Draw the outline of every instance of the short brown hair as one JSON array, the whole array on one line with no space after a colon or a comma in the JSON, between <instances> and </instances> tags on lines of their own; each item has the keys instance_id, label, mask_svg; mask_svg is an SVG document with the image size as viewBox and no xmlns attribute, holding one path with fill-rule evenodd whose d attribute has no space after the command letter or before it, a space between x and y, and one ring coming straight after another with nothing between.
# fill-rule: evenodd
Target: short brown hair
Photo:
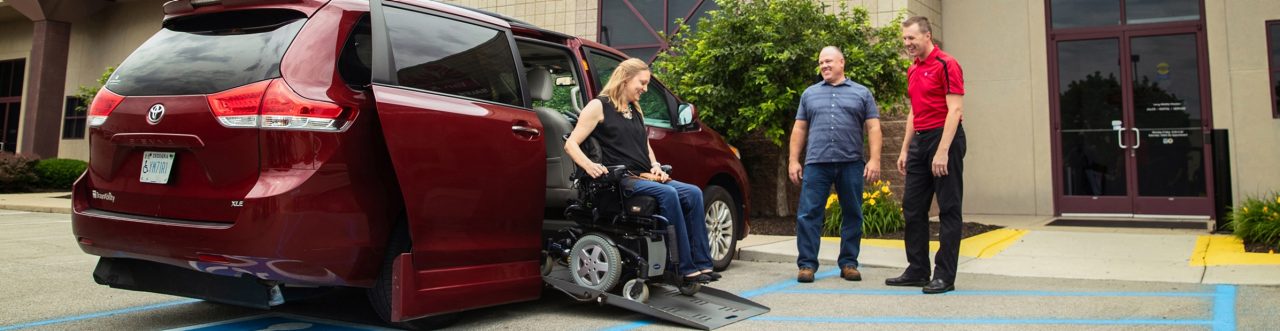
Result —
<instances>
[{"instance_id":1,"label":"short brown hair","mask_svg":"<svg viewBox=\"0 0 1280 331\"><path fill-rule=\"evenodd\" d=\"M928 18L921 16L914 16L907 19L901 24L904 29L913 25L918 24L919 30L922 33L930 33L931 31L930 24Z\"/></svg>"}]
</instances>

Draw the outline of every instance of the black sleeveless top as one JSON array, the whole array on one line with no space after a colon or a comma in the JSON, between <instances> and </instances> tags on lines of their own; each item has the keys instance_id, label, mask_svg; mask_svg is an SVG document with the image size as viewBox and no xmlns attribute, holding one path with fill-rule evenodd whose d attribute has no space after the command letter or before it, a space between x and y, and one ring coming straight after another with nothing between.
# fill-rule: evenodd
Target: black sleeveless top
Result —
<instances>
[{"instance_id":1,"label":"black sleeveless top","mask_svg":"<svg viewBox=\"0 0 1280 331\"><path fill-rule=\"evenodd\" d=\"M597 125L590 136L596 139L600 146L601 158L600 163L606 165L624 165L633 173L646 173L651 169L647 139L647 131L644 125L642 115L637 111L633 111L632 118L628 119L618 112L616 107L607 97L601 96L597 98L603 103L603 121Z\"/></svg>"}]
</instances>

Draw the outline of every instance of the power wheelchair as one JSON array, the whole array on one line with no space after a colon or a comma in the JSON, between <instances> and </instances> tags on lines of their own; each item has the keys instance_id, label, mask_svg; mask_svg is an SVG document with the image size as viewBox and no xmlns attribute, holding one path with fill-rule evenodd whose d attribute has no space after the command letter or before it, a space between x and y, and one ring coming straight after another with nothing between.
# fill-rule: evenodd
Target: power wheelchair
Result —
<instances>
[{"instance_id":1,"label":"power wheelchair","mask_svg":"<svg viewBox=\"0 0 1280 331\"><path fill-rule=\"evenodd\" d=\"M642 195L626 196L622 184L627 173L624 165L608 166L608 172L598 178L592 178L579 168L571 178L579 198L571 201L564 214L574 225L562 229L546 239L543 275L549 274L556 265L566 266L574 282L581 287L600 292L618 293L626 299L644 303L649 297L649 284L660 283L675 286L681 294L691 296L699 292L706 281L688 281L678 272L679 258L675 239L677 234L668 220L659 214L657 201L654 197ZM663 166L663 171L671 172L670 166ZM576 293L566 293L579 298Z\"/></svg>"}]
</instances>

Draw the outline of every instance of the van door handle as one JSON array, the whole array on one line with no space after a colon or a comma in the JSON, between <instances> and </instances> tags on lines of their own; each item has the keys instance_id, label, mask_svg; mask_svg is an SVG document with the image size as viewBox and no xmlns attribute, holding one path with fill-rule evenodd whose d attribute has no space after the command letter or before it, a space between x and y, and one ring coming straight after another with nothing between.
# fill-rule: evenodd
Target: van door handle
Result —
<instances>
[{"instance_id":1,"label":"van door handle","mask_svg":"<svg viewBox=\"0 0 1280 331\"><path fill-rule=\"evenodd\" d=\"M517 135L535 137L540 135L540 131L536 128L520 125L513 125L511 128Z\"/></svg>"}]
</instances>

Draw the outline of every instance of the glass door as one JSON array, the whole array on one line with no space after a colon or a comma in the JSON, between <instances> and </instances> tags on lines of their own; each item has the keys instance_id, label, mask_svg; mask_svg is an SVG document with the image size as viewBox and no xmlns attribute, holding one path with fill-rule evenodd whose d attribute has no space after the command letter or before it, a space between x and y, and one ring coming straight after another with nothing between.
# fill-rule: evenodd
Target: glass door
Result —
<instances>
[{"instance_id":1,"label":"glass door","mask_svg":"<svg viewBox=\"0 0 1280 331\"><path fill-rule=\"evenodd\" d=\"M1205 116L1207 90L1202 75L1202 58L1196 32L1129 37L1129 62L1131 101L1131 125L1127 127L1132 134L1127 152L1133 162L1134 214L1209 215L1212 211L1212 201L1208 194L1210 157L1205 145L1209 128Z\"/></svg>"},{"instance_id":2,"label":"glass door","mask_svg":"<svg viewBox=\"0 0 1280 331\"><path fill-rule=\"evenodd\" d=\"M1211 215L1209 156L1204 136L1208 130L1207 103L1201 40L1195 31L1164 31L1154 32L1123 32L1081 36L1075 40L1059 40L1054 45L1053 53L1056 64L1056 153L1059 187L1058 209L1060 213L1120 216L1149 215Z\"/></svg>"}]
</instances>

